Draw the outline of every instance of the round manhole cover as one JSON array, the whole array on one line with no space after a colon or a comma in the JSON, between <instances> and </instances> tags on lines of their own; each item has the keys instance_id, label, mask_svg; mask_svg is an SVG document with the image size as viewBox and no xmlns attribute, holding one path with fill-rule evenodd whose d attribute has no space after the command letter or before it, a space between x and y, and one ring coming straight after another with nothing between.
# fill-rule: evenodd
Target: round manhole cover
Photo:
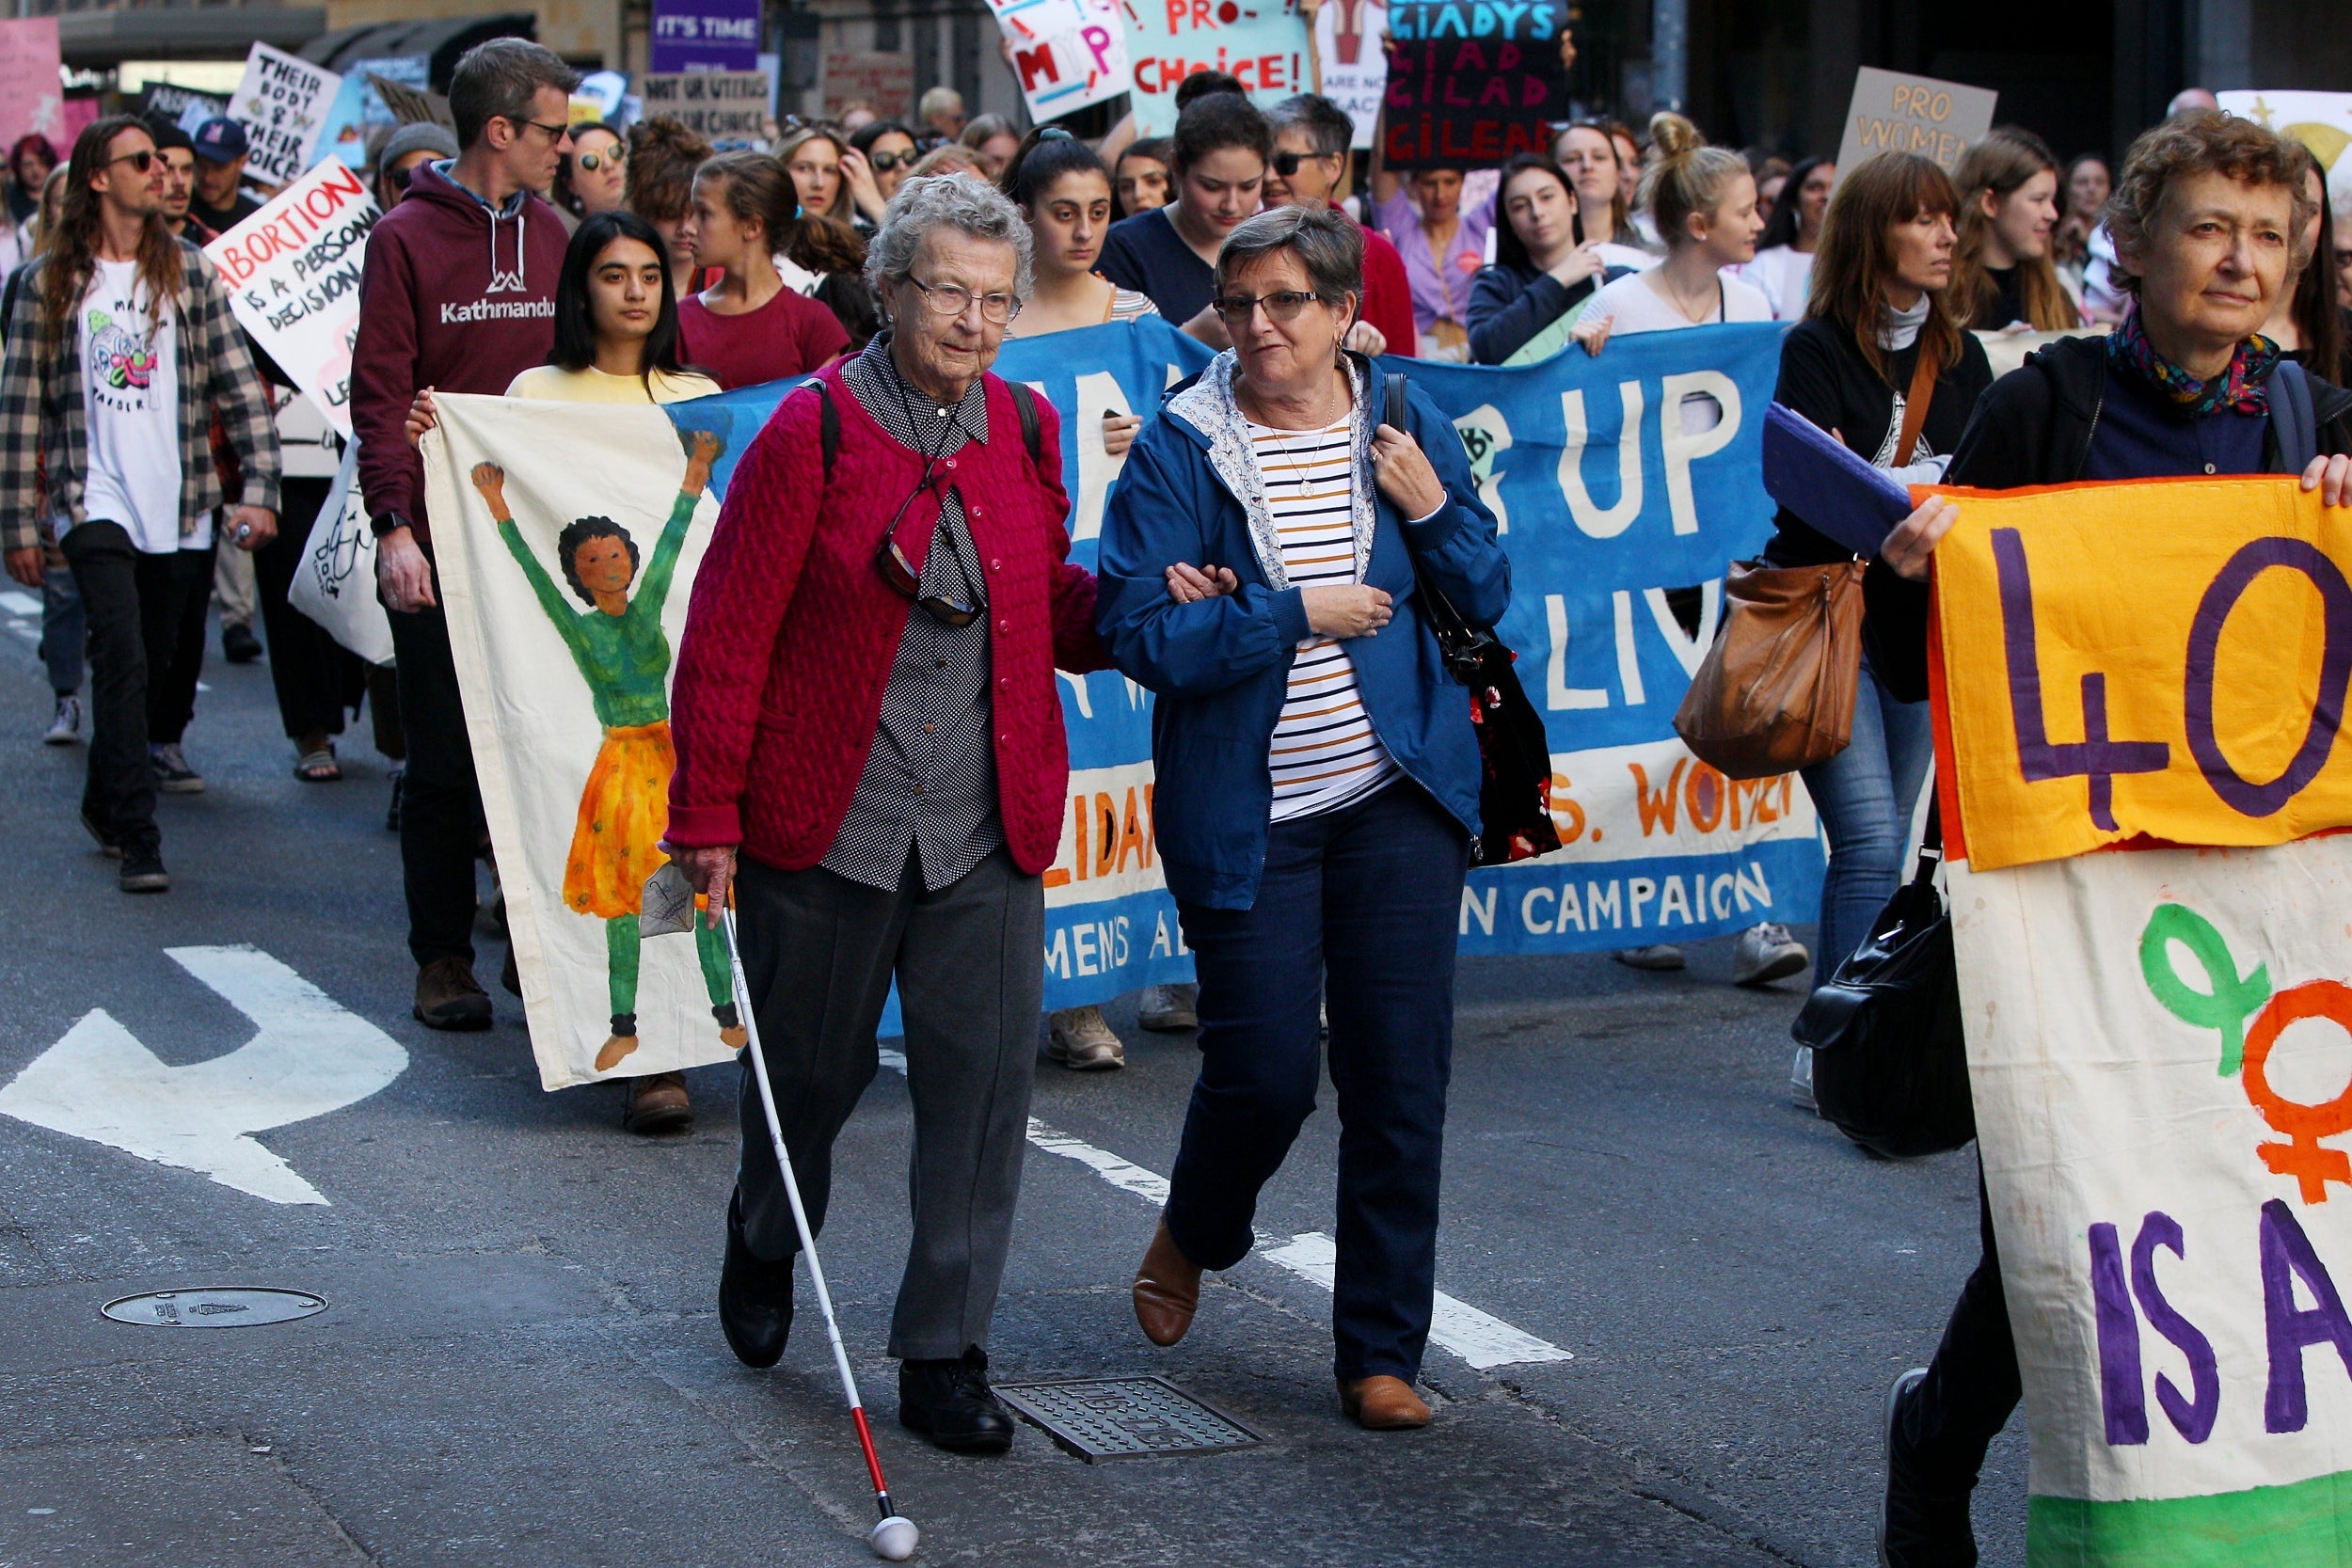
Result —
<instances>
[{"instance_id":1,"label":"round manhole cover","mask_svg":"<svg viewBox=\"0 0 2352 1568\"><path fill-rule=\"evenodd\" d=\"M308 1291L272 1288L217 1288L149 1292L120 1298L103 1306L102 1314L117 1322L146 1326L188 1327L229 1327L274 1323L304 1318L326 1309L326 1300Z\"/></svg>"}]
</instances>

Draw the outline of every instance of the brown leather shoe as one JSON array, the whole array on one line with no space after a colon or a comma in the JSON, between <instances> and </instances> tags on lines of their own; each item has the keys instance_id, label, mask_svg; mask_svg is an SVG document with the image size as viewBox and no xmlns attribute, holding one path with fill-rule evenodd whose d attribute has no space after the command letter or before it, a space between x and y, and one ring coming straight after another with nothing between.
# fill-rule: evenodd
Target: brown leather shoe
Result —
<instances>
[{"instance_id":1,"label":"brown leather shoe","mask_svg":"<svg viewBox=\"0 0 2352 1568\"><path fill-rule=\"evenodd\" d=\"M623 1123L625 1130L636 1134L647 1135L682 1130L692 1125L692 1113L682 1071L628 1079L628 1091Z\"/></svg>"},{"instance_id":2,"label":"brown leather shoe","mask_svg":"<svg viewBox=\"0 0 2352 1568\"><path fill-rule=\"evenodd\" d=\"M476 980L466 959L453 956L437 958L423 966L417 980L413 1011L416 1018L429 1027L441 1030L475 1031L489 1028L493 1021L491 1002Z\"/></svg>"},{"instance_id":3,"label":"brown leather shoe","mask_svg":"<svg viewBox=\"0 0 2352 1568\"><path fill-rule=\"evenodd\" d=\"M1173 1346L1184 1337L1197 1311L1201 1269L1184 1257L1172 1239L1164 1219L1158 1225L1133 1285L1133 1299L1137 1321L1150 1340L1160 1347Z\"/></svg>"},{"instance_id":4,"label":"brown leather shoe","mask_svg":"<svg viewBox=\"0 0 2352 1568\"><path fill-rule=\"evenodd\" d=\"M1378 1431L1417 1429L1428 1425L1432 1413L1407 1382L1390 1375L1377 1375L1359 1380L1339 1380L1339 1389L1343 1414L1367 1430Z\"/></svg>"}]
</instances>

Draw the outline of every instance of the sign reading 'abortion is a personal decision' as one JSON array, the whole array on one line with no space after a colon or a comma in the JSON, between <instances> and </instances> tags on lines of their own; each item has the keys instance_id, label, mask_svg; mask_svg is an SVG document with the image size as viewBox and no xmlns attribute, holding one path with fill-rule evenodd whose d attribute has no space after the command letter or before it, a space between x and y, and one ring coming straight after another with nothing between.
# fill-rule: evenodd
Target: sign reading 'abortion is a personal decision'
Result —
<instances>
[{"instance_id":1,"label":"sign reading 'abortion is a personal decision'","mask_svg":"<svg viewBox=\"0 0 2352 1568\"><path fill-rule=\"evenodd\" d=\"M1567 86L1558 40L1565 8L1549 0L1395 0L1387 12L1390 40L1383 158L1390 168L1494 164L1518 152L1542 150L1549 140L1544 122L1566 118Z\"/></svg>"},{"instance_id":2,"label":"sign reading 'abortion is a personal decision'","mask_svg":"<svg viewBox=\"0 0 2352 1568\"><path fill-rule=\"evenodd\" d=\"M239 323L314 401L345 441L352 437L349 391L367 236L380 214L362 179L330 156L204 249L230 288L231 309Z\"/></svg>"}]
</instances>

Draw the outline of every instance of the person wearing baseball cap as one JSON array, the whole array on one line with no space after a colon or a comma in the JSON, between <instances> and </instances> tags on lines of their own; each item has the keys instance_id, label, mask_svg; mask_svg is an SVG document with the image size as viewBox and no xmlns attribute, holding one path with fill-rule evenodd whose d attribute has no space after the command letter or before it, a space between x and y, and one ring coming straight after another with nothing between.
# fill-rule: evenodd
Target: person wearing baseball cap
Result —
<instances>
[{"instance_id":1,"label":"person wearing baseball cap","mask_svg":"<svg viewBox=\"0 0 2352 1568\"><path fill-rule=\"evenodd\" d=\"M247 154L247 135L239 123L223 116L205 120L192 135L195 157L195 192L189 205L190 215L215 233L223 233L260 209L262 203L239 188Z\"/></svg>"}]
</instances>

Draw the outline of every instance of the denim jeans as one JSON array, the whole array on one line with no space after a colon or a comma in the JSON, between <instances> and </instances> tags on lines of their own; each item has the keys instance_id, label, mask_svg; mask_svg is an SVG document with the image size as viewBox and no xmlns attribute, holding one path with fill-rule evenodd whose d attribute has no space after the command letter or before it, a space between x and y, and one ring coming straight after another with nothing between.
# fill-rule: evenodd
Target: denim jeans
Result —
<instances>
[{"instance_id":1,"label":"denim jeans","mask_svg":"<svg viewBox=\"0 0 2352 1568\"><path fill-rule=\"evenodd\" d=\"M1881 686L1866 655L1861 663L1850 745L1836 755L1801 772L1829 838L1830 859L1821 888L1816 974L1825 980L1867 935L1875 918L1904 878L1903 851L1933 745L1929 705L1899 702Z\"/></svg>"},{"instance_id":2,"label":"denim jeans","mask_svg":"<svg viewBox=\"0 0 2352 1568\"><path fill-rule=\"evenodd\" d=\"M1469 845L1463 828L1416 784L1402 779L1354 803L1271 825L1258 897L1247 911L1181 905L1184 933L1197 957L1201 1057L1164 1216L1179 1250L1204 1268L1230 1269L1252 1248L1255 1201L1311 1113L1322 1076L1317 998L1327 1001L1330 1070L1340 1119L1334 1324L1338 1377L1417 1376L1432 1320L1440 1161L1451 1053L1454 957Z\"/></svg>"},{"instance_id":3,"label":"denim jeans","mask_svg":"<svg viewBox=\"0 0 2352 1568\"><path fill-rule=\"evenodd\" d=\"M48 566L43 573L43 610L40 648L53 690L60 696L79 691L84 680L87 623L84 607L70 566Z\"/></svg>"}]
</instances>

